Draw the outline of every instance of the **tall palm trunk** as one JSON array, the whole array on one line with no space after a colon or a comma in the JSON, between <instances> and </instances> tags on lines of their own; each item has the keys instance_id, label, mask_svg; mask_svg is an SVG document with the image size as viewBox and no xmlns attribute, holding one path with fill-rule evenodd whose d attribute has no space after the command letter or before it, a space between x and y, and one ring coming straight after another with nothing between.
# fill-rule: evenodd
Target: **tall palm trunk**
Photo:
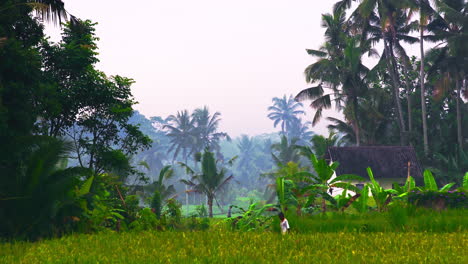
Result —
<instances>
[{"instance_id":1,"label":"tall palm trunk","mask_svg":"<svg viewBox=\"0 0 468 264\"><path fill-rule=\"evenodd\" d=\"M424 43L423 36L424 28L422 24L422 18L420 21L420 52L421 56L420 71L420 85L421 107L422 117L423 133L424 154L427 156L429 152L428 140L427 129L427 119L425 99L425 90L424 69Z\"/></svg>"},{"instance_id":2,"label":"tall palm trunk","mask_svg":"<svg viewBox=\"0 0 468 264\"><path fill-rule=\"evenodd\" d=\"M207 195L207 201L209 213L209 217L212 218L213 216L213 209L212 211L213 203L213 197L209 195Z\"/></svg>"},{"instance_id":3,"label":"tall palm trunk","mask_svg":"<svg viewBox=\"0 0 468 264\"><path fill-rule=\"evenodd\" d=\"M406 134L405 136L406 130L402 110L402 108L399 96L399 83L398 78L395 71L395 66L392 61L393 55L390 48L390 45L387 40L384 40L384 48L386 56L386 62L389 74L392 80L394 102L397 112L397 116L399 129L400 139L400 145L406 145Z\"/></svg>"},{"instance_id":4,"label":"tall palm trunk","mask_svg":"<svg viewBox=\"0 0 468 264\"><path fill-rule=\"evenodd\" d=\"M354 107L353 111L354 115L354 123L353 121L355 128L356 144L356 146L360 146L361 139L359 122L358 119L358 103L357 98L354 98L353 103L353 107Z\"/></svg>"},{"instance_id":5,"label":"tall palm trunk","mask_svg":"<svg viewBox=\"0 0 468 264\"><path fill-rule=\"evenodd\" d=\"M463 140L462 131L461 112L460 100L461 98L461 89L459 76L457 73L456 78L456 87L457 91L456 98L456 107L457 127L457 139L460 151L461 150L463 149Z\"/></svg>"},{"instance_id":6,"label":"tall palm trunk","mask_svg":"<svg viewBox=\"0 0 468 264\"><path fill-rule=\"evenodd\" d=\"M412 121L412 113L411 92L411 86L409 78L409 74L408 67L409 62L406 60L404 61L403 62L403 68L405 75L405 82L407 94L407 105L408 125L408 131L411 136L412 130L412 126L413 128Z\"/></svg>"}]
</instances>

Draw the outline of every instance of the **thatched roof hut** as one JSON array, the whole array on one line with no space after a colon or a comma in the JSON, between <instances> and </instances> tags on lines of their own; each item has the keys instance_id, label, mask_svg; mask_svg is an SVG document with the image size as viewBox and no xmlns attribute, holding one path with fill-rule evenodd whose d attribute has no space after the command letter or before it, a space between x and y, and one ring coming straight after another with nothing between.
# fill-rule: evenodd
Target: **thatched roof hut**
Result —
<instances>
[{"instance_id":1,"label":"thatched roof hut","mask_svg":"<svg viewBox=\"0 0 468 264\"><path fill-rule=\"evenodd\" d=\"M403 146L363 146L359 147L329 147L325 158L334 161L338 161L340 164L336 171L337 175L346 174L356 174L368 179L366 168L369 167L372 169L374 176L376 180L391 179L399 179L403 180L407 178L408 172L408 162L410 162L410 175L417 180L422 178L422 172L420 167L413 147Z\"/></svg>"}]
</instances>

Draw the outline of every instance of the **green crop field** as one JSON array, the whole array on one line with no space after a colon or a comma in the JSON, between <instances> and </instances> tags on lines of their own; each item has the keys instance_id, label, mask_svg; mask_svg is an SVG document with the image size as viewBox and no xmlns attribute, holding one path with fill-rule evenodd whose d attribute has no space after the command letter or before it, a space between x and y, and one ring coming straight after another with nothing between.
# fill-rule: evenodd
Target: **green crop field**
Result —
<instances>
[{"instance_id":1,"label":"green crop field","mask_svg":"<svg viewBox=\"0 0 468 264\"><path fill-rule=\"evenodd\" d=\"M466 232L456 233L344 233L288 234L284 236L269 232L233 232L212 230L193 232L158 232L154 231L118 233L109 232L90 235L71 235L60 239L46 240L34 243L21 242L0 244L0 263L194 263L468 263L468 236Z\"/></svg>"}]
</instances>

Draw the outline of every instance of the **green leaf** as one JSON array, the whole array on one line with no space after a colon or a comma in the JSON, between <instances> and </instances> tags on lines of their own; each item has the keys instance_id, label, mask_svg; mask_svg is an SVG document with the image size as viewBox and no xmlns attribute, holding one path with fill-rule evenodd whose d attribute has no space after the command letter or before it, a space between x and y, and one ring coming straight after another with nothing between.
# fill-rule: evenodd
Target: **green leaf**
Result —
<instances>
[{"instance_id":1,"label":"green leaf","mask_svg":"<svg viewBox=\"0 0 468 264\"><path fill-rule=\"evenodd\" d=\"M88 194L92 185L94 178L94 176L92 176L86 180L78 191L77 195L80 196L82 196Z\"/></svg>"},{"instance_id":2,"label":"green leaf","mask_svg":"<svg viewBox=\"0 0 468 264\"><path fill-rule=\"evenodd\" d=\"M365 181L364 178L358 175L352 174L342 174L333 179L330 183L331 184L335 182L342 181Z\"/></svg>"},{"instance_id":3,"label":"green leaf","mask_svg":"<svg viewBox=\"0 0 468 264\"><path fill-rule=\"evenodd\" d=\"M463 179L463 188L464 190L468 190L468 172L466 172Z\"/></svg>"},{"instance_id":4,"label":"green leaf","mask_svg":"<svg viewBox=\"0 0 468 264\"><path fill-rule=\"evenodd\" d=\"M438 191L438 188L434 178L431 172L431 171L426 169L423 174L424 175L424 179L425 189L427 190Z\"/></svg>"},{"instance_id":5,"label":"green leaf","mask_svg":"<svg viewBox=\"0 0 468 264\"><path fill-rule=\"evenodd\" d=\"M443 186L439 191L441 192L445 192L449 191L452 186L456 184L453 182L451 183L449 183Z\"/></svg>"}]
</instances>

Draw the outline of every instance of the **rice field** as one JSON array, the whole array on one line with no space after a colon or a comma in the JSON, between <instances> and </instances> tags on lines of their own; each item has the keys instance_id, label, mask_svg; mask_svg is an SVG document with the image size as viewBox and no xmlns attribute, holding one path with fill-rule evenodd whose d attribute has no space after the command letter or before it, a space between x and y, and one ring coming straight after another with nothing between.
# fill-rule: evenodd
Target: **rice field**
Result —
<instances>
[{"instance_id":1,"label":"rice field","mask_svg":"<svg viewBox=\"0 0 468 264\"><path fill-rule=\"evenodd\" d=\"M167 263L468 263L468 232L446 233L407 232L393 233L359 233L353 232L298 234L292 233L283 236L273 232L231 232L224 230L211 230L192 232L159 232L155 231L115 233L107 232L88 235L83 234L67 236L59 239L46 240L33 243L21 242L0 244L0 263Z\"/></svg>"}]
</instances>

